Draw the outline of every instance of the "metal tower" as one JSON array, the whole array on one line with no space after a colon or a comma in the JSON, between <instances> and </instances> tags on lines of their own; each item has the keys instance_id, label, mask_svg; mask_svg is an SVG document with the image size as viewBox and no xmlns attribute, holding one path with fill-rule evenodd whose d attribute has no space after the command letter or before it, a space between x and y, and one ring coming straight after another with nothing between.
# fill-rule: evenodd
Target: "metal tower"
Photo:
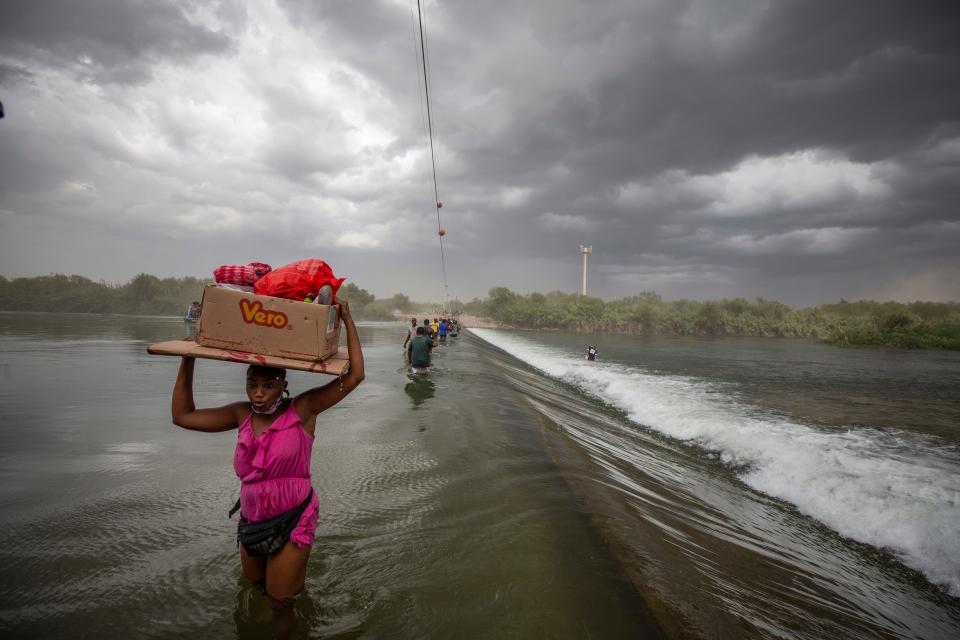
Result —
<instances>
[{"instance_id":1,"label":"metal tower","mask_svg":"<svg viewBox=\"0 0 960 640\"><path fill-rule=\"evenodd\" d=\"M580 252L583 256L582 279L582 287L581 294L586 297L587 291L587 281L588 259L588 254L592 253L592 246L587 247L580 245Z\"/></svg>"}]
</instances>

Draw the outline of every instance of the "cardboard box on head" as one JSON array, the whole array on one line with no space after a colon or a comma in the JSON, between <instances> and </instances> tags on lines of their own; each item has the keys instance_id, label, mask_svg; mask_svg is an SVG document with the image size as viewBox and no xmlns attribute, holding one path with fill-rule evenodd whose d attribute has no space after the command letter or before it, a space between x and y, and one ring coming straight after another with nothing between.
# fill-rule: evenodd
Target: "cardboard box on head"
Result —
<instances>
[{"instance_id":1,"label":"cardboard box on head","mask_svg":"<svg viewBox=\"0 0 960 640\"><path fill-rule=\"evenodd\" d=\"M338 353L322 361L308 361L269 355L257 354L201 346L195 342L187 340L176 340L152 344L147 349L150 354L196 358L234 362L248 365L253 364L338 376L346 374L349 370L349 354L346 347L341 347Z\"/></svg>"},{"instance_id":2,"label":"cardboard box on head","mask_svg":"<svg viewBox=\"0 0 960 640\"><path fill-rule=\"evenodd\" d=\"M258 295L211 286L205 287L196 342L202 346L309 361L323 360L337 353L340 339L340 320L338 307Z\"/></svg>"}]
</instances>

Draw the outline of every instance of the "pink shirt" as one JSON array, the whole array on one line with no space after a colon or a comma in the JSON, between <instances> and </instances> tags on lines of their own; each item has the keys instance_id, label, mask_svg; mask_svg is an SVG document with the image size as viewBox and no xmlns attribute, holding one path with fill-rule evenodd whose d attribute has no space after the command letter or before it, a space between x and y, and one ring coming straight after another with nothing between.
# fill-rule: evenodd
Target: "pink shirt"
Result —
<instances>
[{"instance_id":1,"label":"pink shirt","mask_svg":"<svg viewBox=\"0 0 960 640\"><path fill-rule=\"evenodd\" d=\"M292 400L285 411L259 436L254 435L252 428L252 412L240 426L234 460L234 468L241 481L240 503L242 516L250 521L264 521L296 507L305 500L311 488L310 465L313 437L304 431ZM298 546L307 547L312 544L318 516L319 501L315 491L312 499L290 537Z\"/></svg>"}]
</instances>

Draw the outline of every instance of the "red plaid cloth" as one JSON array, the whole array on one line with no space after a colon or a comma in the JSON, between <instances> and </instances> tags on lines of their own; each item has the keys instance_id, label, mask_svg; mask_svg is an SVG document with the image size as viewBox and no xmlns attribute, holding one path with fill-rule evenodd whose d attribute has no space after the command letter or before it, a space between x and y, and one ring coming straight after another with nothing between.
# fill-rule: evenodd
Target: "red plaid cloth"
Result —
<instances>
[{"instance_id":1,"label":"red plaid cloth","mask_svg":"<svg viewBox=\"0 0 960 640\"><path fill-rule=\"evenodd\" d=\"M215 280L218 284L229 284L251 286L260 278L267 273L271 271L270 265L263 263L255 262L248 265L223 265L214 270L213 273Z\"/></svg>"}]
</instances>

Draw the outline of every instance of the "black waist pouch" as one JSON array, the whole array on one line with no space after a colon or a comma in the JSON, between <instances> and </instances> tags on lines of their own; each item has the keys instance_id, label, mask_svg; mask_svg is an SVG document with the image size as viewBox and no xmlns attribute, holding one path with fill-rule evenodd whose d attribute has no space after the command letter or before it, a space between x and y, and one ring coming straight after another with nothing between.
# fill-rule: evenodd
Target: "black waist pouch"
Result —
<instances>
[{"instance_id":1,"label":"black waist pouch","mask_svg":"<svg viewBox=\"0 0 960 640\"><path fill-rule=\"evenodd\" d=\"M294 508L268 520L256 522L247 521L242 515L239 521L237 537L238 545L242 544L248 555L253 556L267 556L280 550L288 541L293 530L312 499L313 493L312 487L304 502Z\"/></svg>"}]
</instances>

